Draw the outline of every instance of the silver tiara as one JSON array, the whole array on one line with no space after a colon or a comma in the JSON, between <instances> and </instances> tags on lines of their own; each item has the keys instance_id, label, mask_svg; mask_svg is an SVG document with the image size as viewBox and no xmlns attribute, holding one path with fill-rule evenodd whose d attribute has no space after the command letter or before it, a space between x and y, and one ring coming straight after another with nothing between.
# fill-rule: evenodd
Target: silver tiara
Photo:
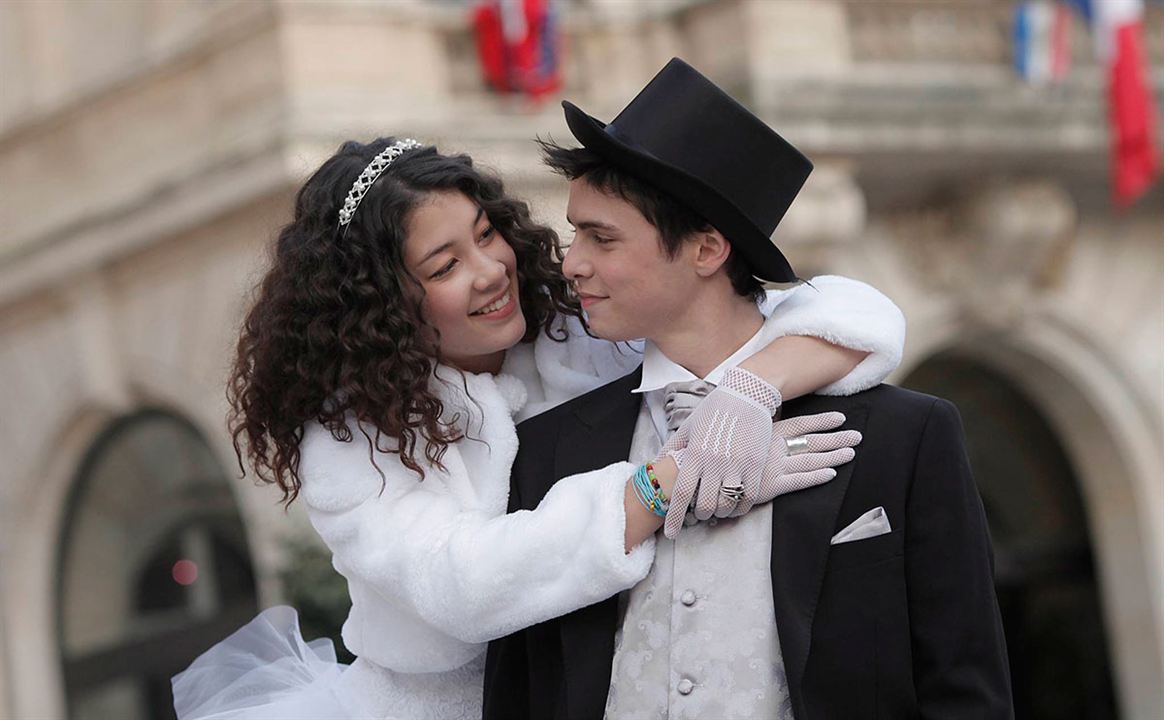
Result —
<instances>
[{"instance_id":1,"label":"silver tiara","mask_svg":"<svg viewBox=\"0 0 1164 720\"><path fill-rule=\"evenodd\" d=\"M339 225L344 228L350 223L355 211L368 190L396 158L406 151L422 147L422 144L411 138L405 138L394 143L375 157L362 172L351 188L339 213Z\"/></svg>"}]
</instances>

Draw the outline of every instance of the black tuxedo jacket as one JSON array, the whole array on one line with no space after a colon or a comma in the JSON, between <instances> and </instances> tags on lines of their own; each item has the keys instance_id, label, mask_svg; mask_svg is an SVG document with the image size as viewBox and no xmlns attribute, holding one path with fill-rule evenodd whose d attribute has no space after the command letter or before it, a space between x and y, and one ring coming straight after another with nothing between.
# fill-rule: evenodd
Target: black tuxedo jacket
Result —
<instances>
[{"instance_id":1,"label":"black tuxedo jacket","mask_svg":"<svg viewBox=\"0 0 1164 720\"><path fill-rule=\"evenodd\" d=\"M796 720L883 718L1009 718L1013 716L1005 643L993 583L993 558L985 517L965 453L960 418L951 402L884 385L849 397L810 396L784 404L783 417L839 410L848 417L844 427L864 433L854 461L840 468L831 483L778 497L773 503L771 572L777 625ZM609 687L617 621L617 598L613 598L492 642L488 650L484 703L485 720L536 719L601 720ZM512 472L510 511L535 508L556 479L627 460L641 397L630 391L640 383L640 370L519 425L520 448ZM830 547L830 538L868 510L882 505L893 529L890 534Z\"/></svg>"}]
</instances>

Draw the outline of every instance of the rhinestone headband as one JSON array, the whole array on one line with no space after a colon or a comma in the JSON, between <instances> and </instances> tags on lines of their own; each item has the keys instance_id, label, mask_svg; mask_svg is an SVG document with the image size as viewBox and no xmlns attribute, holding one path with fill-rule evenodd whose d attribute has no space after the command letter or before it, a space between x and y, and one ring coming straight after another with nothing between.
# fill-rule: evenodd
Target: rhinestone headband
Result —
<instances>
[{"instance_id":1,"label":"rhinestone headband","mask_svg":"<svg viewBox=\"0 0 1164 720\"><path fill-rule=\"evenodd\" d=\"M344 228L350 223L355 211L368 190L395 159L408 150L422 147L421 143L411 138L405 138L394 143L375 157L362 172L351 188L339 213L339 225Z\"/></svg>"}]
</instances>

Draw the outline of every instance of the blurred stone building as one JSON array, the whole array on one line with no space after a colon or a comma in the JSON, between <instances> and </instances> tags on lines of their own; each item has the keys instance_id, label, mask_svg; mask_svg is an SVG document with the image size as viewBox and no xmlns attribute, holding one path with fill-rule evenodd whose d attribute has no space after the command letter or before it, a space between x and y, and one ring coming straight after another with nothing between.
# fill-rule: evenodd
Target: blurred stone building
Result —
<instances>
[{"instance_id":1,"label":"blurred stone building","mask_svg":"<svg viewBox=\"0 0 1164 720\"><path fill-rule=\"evenodd\" d=\"M296 186L344 139L408 133L475 156L500 172L542 219L563 230L564 184L539 167L532 137L570 138L554 100L538 106L483 89L464 3L447 1L49 0L0 3L0 643L0 718L165 718L170 675L261 607L280 601L281 548L304 524L296 508L285 516L273 491L240 479L224 424L223 382L247 293L262 272L265 245L286 218ZM818 168L776 235L802 276L831 272L869 281L895 299L910 320L906 359L893 381L951 398L960 406L996 545L999 595L1006 619L1020 717L1164 718L1164 183L1123 214L1110 208L1103 76L1081 27L1075 30L1075 70L1063 85L1034 88L1016 79L1010 67L1011 3L998 0L564 0L565 95L607 120L673 55L682 56L724 86L815 159ZM1164 6L1153 5L1145 23L1158 103L1164 96Z\"/></svg>"}]
</instances>

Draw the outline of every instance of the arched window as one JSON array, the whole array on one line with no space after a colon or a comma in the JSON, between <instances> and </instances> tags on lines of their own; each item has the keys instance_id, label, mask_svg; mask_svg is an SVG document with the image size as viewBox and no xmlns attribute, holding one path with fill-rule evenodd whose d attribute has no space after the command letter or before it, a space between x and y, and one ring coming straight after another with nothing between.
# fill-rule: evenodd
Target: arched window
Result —
<instances>
[{"instance_id":1,"label":"arched window","mask_svg":"<svg viewBox=\"0 0 1164 720\"><path fill-rule=\"evenodd\" d=\"M96 442L84 460L67 507L59 560L58 623L69 714L72 719L158 720L173 717L170 679L209 646L249 620L257 611L255 580L240 516L228 480L202 436L189 423L162 411L144 411L117 422Z\"/></svg>"},{"instance_id":2,"label":"arched window","mask_svg":"<svg viewBox=\"0 0 1164 720\"><path fill-rule=\"evenodd\" d=\"M1017 718L1086 718L1090 720L1113 720L1118 716L1086 512L1076 473L1059 439L1039 410L1009 378L969 359L941 354L924 362L902 385L949 399L958 406L966 432L968 453L987 515L996 557L996 585L1007 641Z\"/></svg>"}]
</instances>

